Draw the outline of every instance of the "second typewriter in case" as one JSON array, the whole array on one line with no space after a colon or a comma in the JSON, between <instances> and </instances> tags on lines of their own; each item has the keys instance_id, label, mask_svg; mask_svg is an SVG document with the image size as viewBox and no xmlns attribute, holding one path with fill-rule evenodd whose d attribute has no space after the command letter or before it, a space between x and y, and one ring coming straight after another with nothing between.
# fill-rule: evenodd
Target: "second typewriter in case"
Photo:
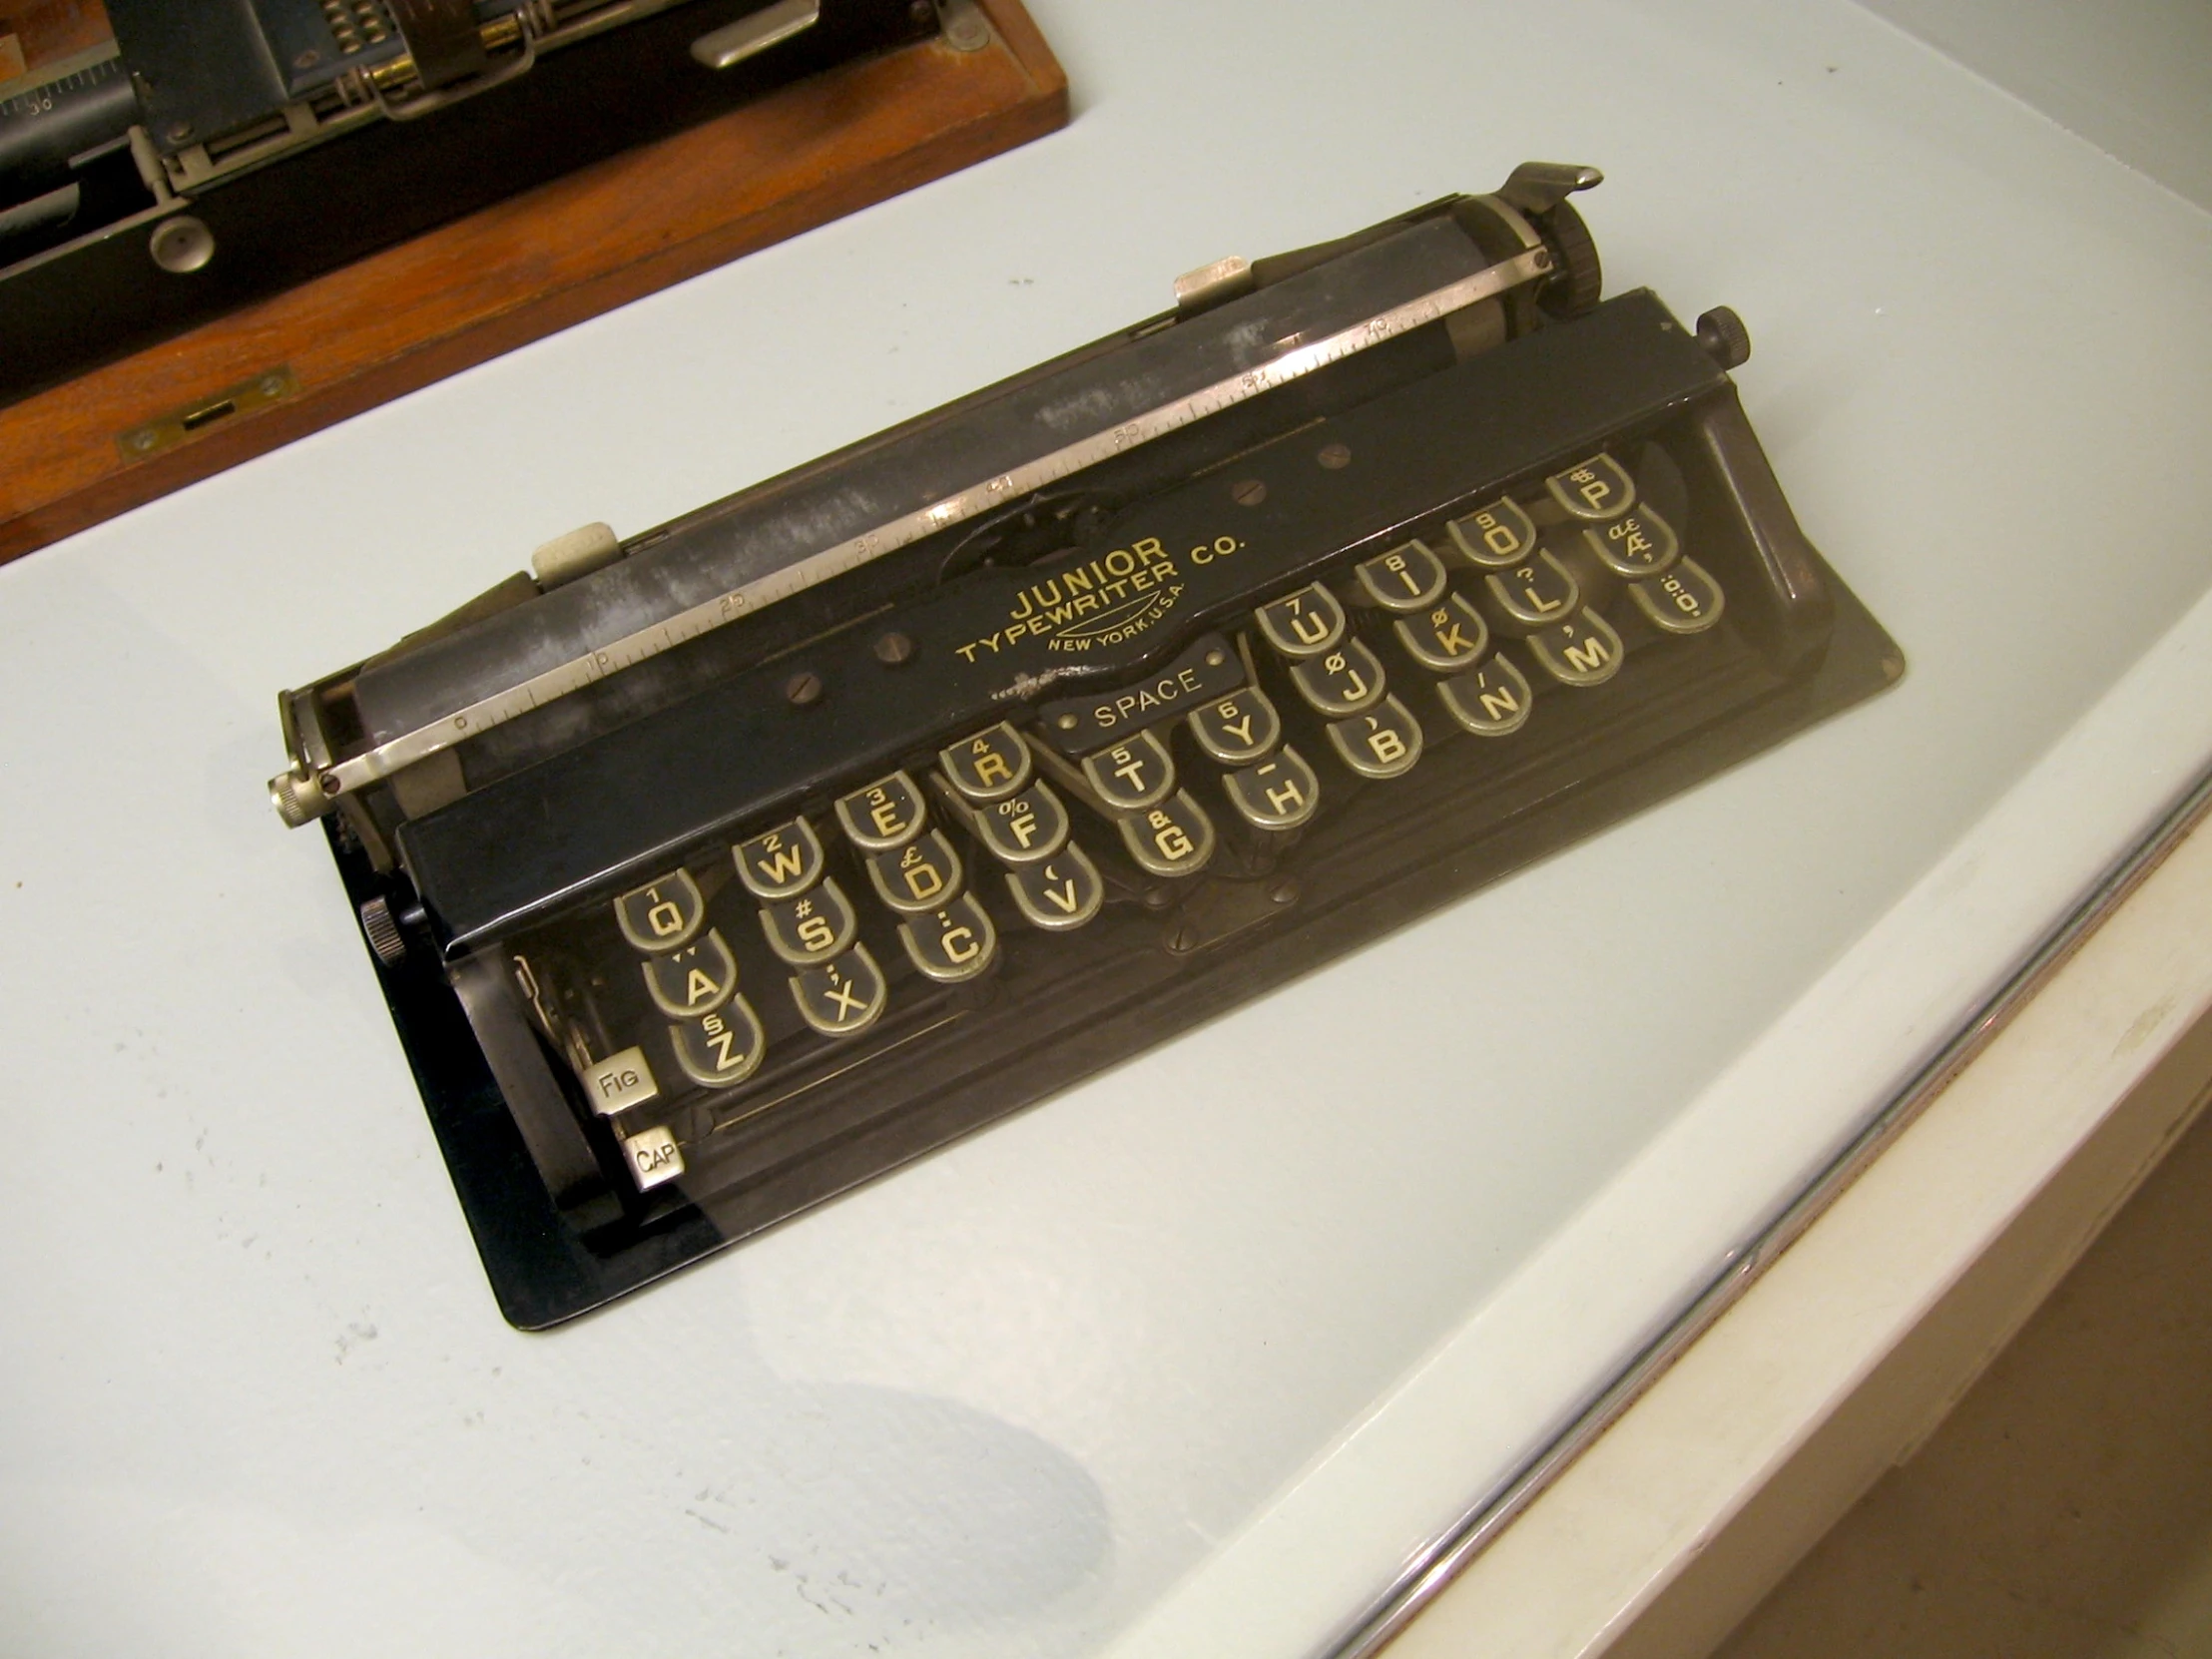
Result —
<instances>
[{"instance_id":1,"label":"second typewriter in case","mask_svg":"<svg viewBox=\"0 0 2212 1659\"><path fill-rule=\"evenodd\" d=\"M1596 250L1569 197L1599 181L1595 170L1530 163L1493 195L1451 198L1334 244L1185 276L1173 311L626 542L594 525L539 550L534 567L381 655L279 699L290 765L271 786L287 823L323 822L502 1311L527 1329L556 1323L796 1213L1208 1018L1727 766L1898 679L1902 655L1802 535L1728 379L1749 341L1726 309L1685 325L1644 289L1602 300Z\"/></svg>"}]
</instances>

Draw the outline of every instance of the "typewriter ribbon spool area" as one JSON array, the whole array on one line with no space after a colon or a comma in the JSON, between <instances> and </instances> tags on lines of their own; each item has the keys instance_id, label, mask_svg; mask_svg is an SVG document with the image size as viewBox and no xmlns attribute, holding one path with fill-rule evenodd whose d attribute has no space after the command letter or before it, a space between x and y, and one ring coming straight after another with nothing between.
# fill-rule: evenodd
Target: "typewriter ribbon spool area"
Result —
<instances>
[{"instance_id":1,"label":"typewriter ribbon spool area","mask_svg":"<svg viewBox=\"0 0 2212 1659\"><path fill-rule=\"evenodd\" d=\"M377 924L375 964L503 1312L530 1329L567 1319L1067 1085L1685 787L1894 682L1903 657L1802 535L1726 377L1749 337L1730 312L1687 327L1643 289L1600 302L1596 250L1567 198L1599 182L1594 169L1525 165L1495 195L1451 198L1336 243L1264 261L1224 260L1178 283L1176 310L646 534L557 585L519 576L382 655L279 699L290 766L271 787L287 823L323 819L348 894Z\"/></svg>"}]
</instances>

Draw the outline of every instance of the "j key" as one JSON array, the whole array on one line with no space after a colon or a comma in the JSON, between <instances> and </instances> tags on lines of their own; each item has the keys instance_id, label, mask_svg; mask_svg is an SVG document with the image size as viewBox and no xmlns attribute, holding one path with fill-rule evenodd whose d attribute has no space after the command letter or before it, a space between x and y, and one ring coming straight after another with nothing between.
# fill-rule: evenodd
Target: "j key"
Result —
<instances>
[{"instance_id":1,"label":"j key","mask_svg":"<svg viewBox=\"0 0 2212 1659\"><path fill-rule=\"evenodd\" d=\"M1011 726L1002 723L982 733L944 748L939 755L941 771L957 792L969 802L978 806L1001 801L1019 792L1031 777L1034 761L1024 741Z\"/></svg>"},{"instance_id":2,"label":"j key","mask_svg":"<svg viewBox=\"0 0 2212 1659\"><path fill-rule=\"evenodd\" d=\"M1494 655L1478 669L1439 682L1436 689L1445 712L1464 730L1479 737L1502 737L1517 731L1525 724L1532 704L1532 692L1525 677L1513 662L1502 655Z\"/></svg>"},{"instance_id":3,"label":"j key","mask_svg":"<svg viewBox=\"0 0 2212 1659\"><path fill-rule=\"evenodd\" d=\"M1277 652L1291 661L1321 654L1333 649L1343 637L1347 620L1341 604L1325 586L1316 584L1257 609L1256 620L1264 637Z\"/></svg>"},{"instance_id":4,"label":"j key","mask_svg":"<svg viewBox=\"0 0 2212 1659\"><path fill-rule=\"evenodd\" d=\"M988 915L972 895L963 895L946 908L914 916L899 923L899 934L908 957L919 971L937 982L954 983L974 977L988 966L995 954L996 932Z\"/></svg>"},{"instance_id":5,"label":"j key","mask_svg":"<svg viewBox=\"0 0 2212 1659\"><path fill-rule=\"evenodd\" d=\"M767 1048L763 1026L747 999L739 994L722 1010L669 1026L670 1042L680 1068L693 1082L709 1088L729 1087L748 1079L759 1066Z\"/></svg>"},{"instance_id":6,"label":"j key","mask_svg":"<svg viewBox=\"0 0 2212 1659\"><path fill-rule=\"evenodd\" d=\"M1243 766L1259 760L1272 751L1281 738L1281 719L1271 700L1256 688L1246 688L1190 713L1187 724L1196 743L1208 757L1226 766Z\"/></svg>"},{"instance_id":7,"label":"j key","mask_svg":"<svg viewBox=\"0 0 2212 1659\"><path fill-rule=\"evenodd\" d=\"M641 951L662 952L684 945L696 933L705 915L704 899L688 870L679 869L617 898L615 906L618 923L628 942Z\"/></svg>"},{"instance_id":8,"label":"j key","mask_svg":"<svg viewBox=\"0 0 2212 1659\"><path fill-rule=\"evenodd\" d=\"M710 927L699 940L673 953L648 959L640 965L652 1000L668 1016L675 1019L695 1018L715 1011L736 991L738 980L737 962L718 929Z\"/></svg>"},{"instance_id":9,"label":"j key","mask_svg":"<svg viewBox=\"0 0 2212 1659\"><path fill-rule=\"evenodd\" d=\"M1064 931L1081 926L1098 914L1104 895L1103 882L1088 857L1073 840L1045 862L1020 866L1007 872L1006 883L1018 909L1033 926L1050 931Z\"/></svg>"},{"instance_id":10,"label":"j key","mask_svg":"<svg viewBox=\"0 0 2212 1659\"><path fill-rule=\"evenodd\" d=\"M1582 532L1582 540L1600 562L1619 576L1634 581L1658 576L1673 564L1679 552L1679 542L1672 528L1647 505L1599 527L1586 527Z\"/></svg>"},{"instance_id":11,"label":"j key","mask_svg":"<svg viewBox=\"0 0 2212 1659\"><path fill-rule=\"evenodd\" d=\"M733 855L742 884L756 897L765 900L783 899L808 889L821 877L825 863L824 851L814 830L805 818L800 818L733 846Z\"/></svg>"},{"instance_id":12,"label":"j key","mask_svg":"<svg viewBox=\"0 0 2212 1659\"><path fill-rule=\"evenodd\" d=\"M907 774L900 771L837 800L834 811L849 840L863 852L879 852L901 847L919 835L927 821L923 797Z\"/></svg>"},{"instance_id":13,"label":"j key","mask_svg":"<svg viewBox=\"0 0 2212 1659\"><path fill-rule=\"evenodd\" d=\"M1342 717L1364 712L1382 699L1386 690L1383 669L1371 650L1355 637L1334 653L1293 664L1291 674L1297 689L1309 706L1325 716Z\"/></svg>"},{"instance_id":14,"label":"j key","mask_svg":"<svg viewBox=\"0 0 2212 1659\"><path fill-rule=\"evenodd\" d=\"M1445 568L1435 554L1423 543L1417 540L1357 565L1355 574L1363 592L1378 606L1394 612L1409 613L1428 608L1442 594L1446 580Z\"/></svg>"},{"instance_id":15,"label":"j key","mask_svg":"<svg viewBox=\"0 0 2212 1659\"><path fill-rule=\"evenodd\" d=\"M1403 649L1422 667L1436 673L1457 673L1479 660L1488 643L1488 629L1476 607L1462 595L1453 593L1422 615L1395 619L1392 628Z\"/></svg>"},{"instance_id":16,"label":"j key","mask_svg":"<svg viewBox=\"0 0 2212 1659\"><path fill-rule=\"evenodd\" d=\"M1257 765L1226 774L1223 779L1224 791L1237 814L1254 828L1266 830L1287 830L1301 827L1313 817L1320 803L1320 783L1312 768L1288 745L1275 756Z\"/></svg>"},{"instance_id":17,"label":"j key","mask_svg":"<svg viewBox=\"0 0 2212 1659\"><path fill-rule=\"evenodd\" d=\"M1623 660L1624 649L1618 634L1595 611L1583 610L1572 619L1529 635L1526 643L1540 667L1561 684L1576 687L1592 687L1613 678Z\"/></svg>"},{"instance_id":18,"label":"j key","mask_svg":"<svg viewBox=\"0 0 2212 1659\"><path fill-rule=\"evenodd\" d=\"M1170 799L1144 811L1132 813L1119 820L1119 828L1131 857L1150 874L1172 878L1198 873L1210 861L1216 846L1216 834L1210 819L1186 791L1179 791Z\"/></svg>"},{"instance_id":19,"label":"j key","mask_svg":"<svg viewBox=\"0 0 2212 1659\"><path fill-rule=\"evenodd\" d=\"M887 997L884 978L865 944L855 944L845 953L818 966L807 968L789 981L794 1001L809 1025L826 1036L849 1036L865 1029L882 1013Z\"/></svg>"},{"instance_id":20,"label":"j key","mask_svg":"<svg viewBox=\"0 0 2212 1659\"><path fill-rule=\"evenodd\" d=\"M611 1116L658 1098L660 1090L642 1047L632 1047L584 1067L587 1090L595 1112L603 1116Z\"/></svg>"},{"instance_id":21,"label":"j key","mask_svg":"<svg viewBox=\"0 0 2212 1659\"><path fill-rule=\"evenodd\" d=\"M1422 753L1422 735L1418 723L1395 696L1385 698L1374 711L1328 726L1329 741L1344 764L1363 777L1379 780L1395 778L1410 770Z\"/></svg>"},{"instance_id":22,"label":"j key","mask_svg":"<svg viewBox=\"0 0 2212 1659\"><path fill-rule=\"evenodd\" d=\"M1572 611L1580 602L1580 592L1572 576L1548 550L1540 549L1529 563L1507 571L1489 573L1484 579L1484 587L1501 620L1518 629L1546 626Z\"/></svg>"},{"instance_id":23,"label":"j key","mask_svg":"<svg viewBox=\"0 0 2212 1659\"><path fill-rule=\"evenodd\" d=\"M1175 775L1172 759L1158 737L1149 729L1124 742L1090 756L1083 762L1083 778L1110 811L1125 812L1149 807L1164 799L1174 787Z\"/></svg>"},{"instance_id":24,"label":"j key","mask_svg":"<svg viewBox=\"0 0 2212 1659\"><path fill-rule=\"evenodd\" d=\"M672 1132L664 1126L653 1126L623 1139L624 1155L635 1182L642 1193L680 1177L686 1170L680 1148Z\"/></svg>"},{"instance_id":25,"label":"j key","mask_svg":"<svg viewBox=\"0 0 2212 1659\"><path fill-rule=\"evenodd\" d=\"M994 856L1009 866L1050 858L1065 843L1071 827L1066 809L1047 785L1035 783L1013 798L976 809L972 817L977 833Z\"/></svg>"},{"instance_id":26,"label":"j key","mask_svg":"<svg viewBox=\"0 0 2212 1659\"><path fill-rule=\"evenodd\" d=\"M879 853L867 861L870 879L883 903L902 913L917 913L944 905L961 889L962 867L956 852L941 831L932 830L921 838L895 851Z\"/></svg>"},{"instance_id":27,"label":"j key","mask_svg":"<svg viewBox=\"0 0 2212 1659\"><path fill-rule=\"evenodd\" d=\"M1719 622L1724 604L1722 589L1702 567L1686 557L1679 559L1671 571L1652 581L1631 584L1629 590L1638 607L1649 621L1666 632L1685 635L1701 632Z\"/></svg>"},{"instance_id":28,"label":"j key","mask_svg":"<svg viewBox=\"0 0 2212 1659\"><path fill-rule=\"evenodd\" d=\"M1601 453L1578 465L1546 479L1546 486L1553 499L1573 517L1586 522L1604 522L1625 513L1635 502L1635 486L1629 474L1611 456Z\"/></svg>"},{"instance_id":29,"label":"j key","mask_svg":"<svg viewBox=\"0 0 2212 1659\"><path fill-rule=\"evenodd\" d=\"M833 877L812 891L762 906L760 916L764 933L775 955L792 966L811 966L837 954L850 944L856 931L856 912Z\"/></svg>"},{"instance_id":30,"label":"j key","mask_svg":"<svg viewBox=\"0 0 2212 1659\"><path fill-rule=\"evenodd\" d=\"M1472 564L1482 569L1504 569L1528 562L1536 544L1536 531L1526 511L1509 496L1450 523L1447 527L1455 548Z\"/></svg>"}]
</instances>

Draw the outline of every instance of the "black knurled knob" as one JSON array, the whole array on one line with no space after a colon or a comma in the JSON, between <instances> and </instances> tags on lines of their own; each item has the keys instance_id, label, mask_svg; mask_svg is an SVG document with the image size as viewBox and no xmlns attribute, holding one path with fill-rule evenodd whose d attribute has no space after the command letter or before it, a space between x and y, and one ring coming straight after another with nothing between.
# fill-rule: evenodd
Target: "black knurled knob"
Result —
<instances>
[{"instance_id":1,"label":"black knurled knob","mask_svg":"<svg viewBox=\"0 0 2212 1659\"><path fill-rule=\"evenodd\" d=\"M1738 315L1729 306L1717 306L1698 316L1695 328L1696 338L1723 370L1732 370L1747 360L1751 349L1748 330Z\"/></svg>"}]
</instances>

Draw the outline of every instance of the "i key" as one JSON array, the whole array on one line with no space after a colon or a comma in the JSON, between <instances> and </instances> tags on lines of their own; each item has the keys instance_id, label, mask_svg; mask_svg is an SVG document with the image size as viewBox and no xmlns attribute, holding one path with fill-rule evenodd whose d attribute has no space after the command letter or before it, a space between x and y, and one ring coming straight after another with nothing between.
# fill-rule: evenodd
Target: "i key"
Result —
<instances>
[{"instance_id":1,"label":"i key","mask_svg":"<svg viewBox=\"0 0 2212 1659\"><path fill-rule=\"evenodd\" d=\"M1377 605L1393 612L1408 613L1428 608L1442 594L1447 577L1442 564L1424 543L1417 540L1357 565L1355 574L1363 592Z\"/></svg>"}]
</instances>

